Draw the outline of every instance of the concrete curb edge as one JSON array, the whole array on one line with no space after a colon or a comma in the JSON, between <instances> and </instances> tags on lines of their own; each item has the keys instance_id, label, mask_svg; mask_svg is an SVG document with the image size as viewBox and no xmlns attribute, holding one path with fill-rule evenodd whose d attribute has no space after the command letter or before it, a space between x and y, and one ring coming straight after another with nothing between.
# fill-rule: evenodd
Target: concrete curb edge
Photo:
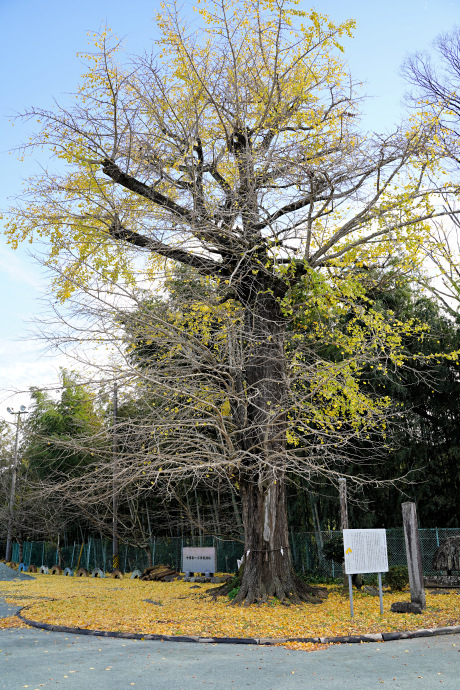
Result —
<instances>
[{"instance_id":1,"label":"concrete curb edge","mask_svg":"<svg viewBox=\"0 0 460 690\"><path fill-rule=\"evenodd\" d=\"M330 637L281 638L254 638L220 637L179 636L155 634L129 633L94 630L42 623L28 619L17 612L16 616L26 624L39 629L64 633L124 639L132 639L150 641L186 642L216 644L223 643L227 644L272 645L281 644L289 642L345 644L367 642L383 642L451 634L460 634L460 625L412 631Z\"/></svg>"}]
</instances>

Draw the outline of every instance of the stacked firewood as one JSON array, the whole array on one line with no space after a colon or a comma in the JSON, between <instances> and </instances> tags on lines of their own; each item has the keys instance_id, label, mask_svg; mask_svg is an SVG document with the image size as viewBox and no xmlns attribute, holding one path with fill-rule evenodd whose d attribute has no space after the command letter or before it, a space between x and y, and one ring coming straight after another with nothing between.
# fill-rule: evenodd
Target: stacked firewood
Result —
<instances>
[{"instance_id":1,"label":"stacked firewood","mask_svg":"<svg viewBox=\"0 0 460 690\"><path fill-rule=\"evenodd\" d=\"M140 578L141 580L152 581L158 581L169 582L182 577L180 573L173 569L168 565L156 565L158 566L150 567L146 568Z\"/></svg>"}]
</instances>

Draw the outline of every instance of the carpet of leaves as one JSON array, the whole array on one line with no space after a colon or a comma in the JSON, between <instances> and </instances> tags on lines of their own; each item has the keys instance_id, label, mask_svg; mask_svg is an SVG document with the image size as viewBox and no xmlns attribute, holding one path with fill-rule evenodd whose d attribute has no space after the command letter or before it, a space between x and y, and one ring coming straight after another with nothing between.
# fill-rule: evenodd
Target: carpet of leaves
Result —
<instances>
[{"instance_id":1,"label":"carpet of leaves","mask_svg":"<svg viewBox=\"0 0 460 690\"><path fill-rule=\"evenodd\" d=\"M0 619L0 629L13 628L23 628L30 627L21 620L15 616L11 616Z\"/></svg>"},{"instance_id":2,"label":"carpet of leaves","mask_svg":"<svg viewBox=\"0 0 460 690\"><path fill-rule=\"evenodd\" d=\"M212 586L202 584L199 589L188 583L177 581L171 583L145 582L126 577L122 580L91 578L72 578L61 576L35 575L33 580L0 582L0 593L10 604L27 607L22 613L26 618L44 623L99 630L174 635L196 635L206 637L267 637L274 638L352 635L456 625L460 624L460 594L453 592L435 596L427 592L427 609L420 615L390 613L390 605L395 601L410 601L410 592L384 593L384 615L379 615L379 598L363 592L354 593L354 619L350 618L348 591L338 586L329 586L329 597L322 605L285 606L274 600L265 605L248 607L233 607L225 596L213 601L205 594ZM310 650L322 647L306 643L289 643L292 648ZM8 619L3 619L2 627L6 627Z\"/></svg>"}]
</instances>

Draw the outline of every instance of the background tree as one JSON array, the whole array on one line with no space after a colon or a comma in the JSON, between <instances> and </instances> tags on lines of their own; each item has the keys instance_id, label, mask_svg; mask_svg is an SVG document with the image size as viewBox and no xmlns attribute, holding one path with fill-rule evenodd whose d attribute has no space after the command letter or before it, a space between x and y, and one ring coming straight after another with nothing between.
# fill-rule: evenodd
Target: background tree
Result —
<instances>
[{"instance_id":1,"label":"background tree","mask_svg":"<svg viewBox=\"0 0 460 690\"><path fill-rule=\"evenodd\" d=\"M386 263L398 247L401 272L410 269L429 230L427 221L445 212L434 208L434 160L429 145L433 127L428 119L386 136L365 137L357 130L359 101L340 58L340 37L352 31L353 21L338 25L316 12L305 13L294 3L251 0L237 4L223 0L199 6L204 28L188 30L174 5L157 17L162 34L158 55L136 58L125 68L115 62L117 47L104 34L96 39L96 54L72 109L31 110L29 114L45 124L33 143L47 146L66 165L63 174L43 175L30 185L30 202L16 211L7 231L13 243L34 233L48 237L52 247L48 263L58 268L56 287L59 299L67 299L81 283L95 298L95 271L110 291L154 279L162 262L179 262L214 282L238 312L236 347L226 337L190 333L189 317L172 325L156 314L153 334L173 356L155 360L147 375L170 412L168 420L151 408L150 468L157 475L167 469L168 480L217 468L234 476L242 500L246 558L241 588L234 603L264 601L271 595L297 602L309 595L293 573L289 557L286 500L286 472L336 474L343 442L376 425L385 404L361 395L352 375L373 349L377 356L399 361L400 334L375 312L358 310L350 320L348 348L342 361L333 365L308 354L308 332L297 340L289 335L289 324L315 305L341 309L363 292L353 269ZM138 459L125 465L125 476L141 472ZM143 274L129 250L135 250L147 261ZM235 315L222 317L230 334ZM174 407L166 403L166 394L181 401ZM189 412L200 407L201 422ZM305 301L292 299L297 292Z\"/></svg>"},{"instance_id":2,"label":"background tree","mask_svg":"<svg viewBox=\"0 0 460 690\"><path fill-rule=\"evenodd\" d=\"M10 494L10 485L11 470L13 461L14 435L10 426L5 420L0 420L0 513L3 517L0 521L0 540L6 544L8 517L8 510ZM4 546L2 542L2 551Z\"/></svg>"},{"instance_id":3,"label":"background tree","mask_svg":"<svg viewBox=\"0 0 460 690\"><path fill-rule=\"evenodd\" d=\"M424 280L424 285L435 292L438 298L442 300L445 309L456 319L458 312L458 305L460 293L459 278L460 253L458 232L459 228L458 213L458 176L460 157L460 29L456 26L451 32L439 35L433 43L434 51L431 55L428 51L419 52L408 58L402 68L403 75L414 89L407 95L409 105L417 110L428 110L438 124L434 142L444 154L446 171L456 184L456 193L443 195L444 206L449 212L447 222L434 222L432 240L427 247L427 255L437 274L437 280Z\"/></svg>"},{"instance_id":4,"label":"background tree","mask_svg":"<svg viewBox=\"0 0 460 690\"><path fill-rule=\"evenodd\" d=\"M95 452L100 459L101 443L101 415L94 405L94 397L91 391L80 382L74 372L61 370L62 389L58 398L36 388L31 389L32 404L27 419L23 422L22 439L19 452L21 459L21 475L18 482L17 500L18 508L15 513L16 533L37 539L42 538L58 543L63 535L79 540L82 529L87 530L88 522L76 504L75 497L53 490L70 478L83 475L88 465L94 461Z\"/></svg>"},{"instance_id":5,"label":"background tree","mask_svg":"<svg viewBox=\"0 0 460 690\"><path fill-rule=\"evenodd\" d=\"M13 449L12 445L14 442L14 436L10 424L6 421L2 419L0 422L0 467L2 471L6 471L10 464Z\"/></svg>"},{"instance_id":6,"label":"background tree","mask_svg":"<svg viewBox=\"0 0 460 690\"><path fill-rule=\"evenodd\" d=\"M415 317L425 324L425 330L415 335L409 333L404 340L404 349L407 363L405 367L389 367L386 375L374 370L363 371L367 386L375 390L384 387L399 413L388 433L388 440L391 450L384 466L374 468L382 479L399 473L411 475L411 484L399 492L391 487L382 487L378 494L370 487L366 494L372 505L372 526L379 524L389 527L399 526L400 504L409 497L417 503L418 513L422 527L457 526L460 516L457 498L460 483L458 422L459 408L459 368L458 355L460 343L458 319L453 321L436 300L420 294L415 286L405 285L389 293L382 293L375 301L384 310L392 310L402 321Z\"/></svg>"},{"instance_id":7,"label":"background tree","mask_svg":"<svg viewBox=\"0 0 460 690\"><path fill-rule=\"evenodd\" d=\"M458 157L460 105L459 89L460 83L460 29L456 26L451 32L439 35L433 43L435 51L434 58L427 52L419 52L407 59L402 68L402 73L415 88L409 96L411 104L425 109L429 105L439 119L440 126L439 134L456 163L460 162Z\"/></svg>"}]
</instances>

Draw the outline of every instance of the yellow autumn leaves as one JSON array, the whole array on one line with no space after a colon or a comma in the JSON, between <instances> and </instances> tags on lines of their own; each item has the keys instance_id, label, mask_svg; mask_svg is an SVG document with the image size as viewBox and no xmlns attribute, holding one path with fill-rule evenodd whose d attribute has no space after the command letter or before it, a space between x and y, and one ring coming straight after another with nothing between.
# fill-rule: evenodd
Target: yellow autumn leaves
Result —
<instances>
[{"instance_id":1,"label":"yellow autumn leaves","mask_svg":"<svg viewBox=\"0 0 460 690\"><path fill-rule=\"evenodd\" d=\"M247 607L233 607L225 596L214 601L205 594L212 586L202 584L199 589L180 581L171 583L145 582L126 578L122 580L35 575L33 581L21 582L0 582L0 593L10 604L26 606L23 615L27 618L44 623L89 629L155 634L230 637L267 637L271 638L340 636L458 625L460 620L460 595L451 592L437 596L427 593L427 609L421 615L395 614L390 611L391 603L398 600L409 600L409 592L384 595L384 615L380 616L378 598L362 592L356 592L354 599L355 618L350 619L348 593L338 586L329 586L329 598L321 605L284 606L275 600L266 605Z\"/></svg>"}]
</instances>

